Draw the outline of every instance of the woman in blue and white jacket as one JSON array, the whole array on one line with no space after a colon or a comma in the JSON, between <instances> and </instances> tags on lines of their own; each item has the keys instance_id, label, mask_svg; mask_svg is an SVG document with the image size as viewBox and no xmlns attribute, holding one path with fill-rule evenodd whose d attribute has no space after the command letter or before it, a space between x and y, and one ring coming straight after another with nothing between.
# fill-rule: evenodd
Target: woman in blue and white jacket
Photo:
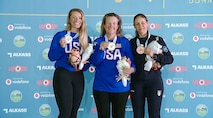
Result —
<instances>
[{"instance_id":1,"label":"woman in blue and white jacket","mask_svg":"<svg viewBox=\"0 0 213 118\"><path fill-rule=\"evenodd\" d=\"M55 61L55 68L53 79L53 84L54 92L56 100L59 110L59 114L58 118L76 118L77 116L78 109L80 105L82 98L84 90L84 76L83 71L85 71L89 68L90 64L89 62L85 64L83 69L79 70L75 67L79 65L79 62L80 64L82 54L91 41L91 40L87 34L85 19L85 17L83 11L77 8L72 8L69 12L67 19L67 23L66 30L57 32L54 36L50 46L50 49L48 55L50 61ZM75 60L71 62L70 61L72 50L78 50L80 54L76 58L76 62Z\"/></svg>"},{"instance_id":2,"label":"woman in blue and white jacket","mask_svg":"<svg viewBox=\"0 0 213 118\"><path fill-rule=\"evenodd\" d=\"M118 81L115 79L119 77L119 73L116 67L117 63L117 61L121 59L123 57L127 57L131 63L130 64L130 68L123 68L123 70L126 75L130 75L132 73L136 71L134 62L130 43L128 39L122 36L122 31L121 27L122 23L121 19L118 14L112 13L107 13L103 18L101 28L101 36L94 41L94 52L91 56L90 59L90 63L95 66L95 71L96 69L93 87L93 92L94 98L96 105L98 114L98 118L110 118L110 105L112 102L112 114L113 118L124 118L125 116L125 108L129 93L130 88L129 81L127 82L127 86L123 86L122 81Z\"/></svg>"}]
</instances>

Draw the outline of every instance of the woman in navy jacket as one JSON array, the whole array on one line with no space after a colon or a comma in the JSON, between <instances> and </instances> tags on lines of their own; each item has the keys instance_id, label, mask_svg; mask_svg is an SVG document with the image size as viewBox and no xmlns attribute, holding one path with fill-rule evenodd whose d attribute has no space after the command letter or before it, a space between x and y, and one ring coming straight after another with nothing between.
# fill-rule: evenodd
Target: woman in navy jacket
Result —
<instances>
[{"instance_id":1,"label":"woman in navy jacket","mask_svg":"<svg viewBox=\"0 0 213 118\"><path fill-rule=\"evenodd\" d=\"M147 17L143 14L137 14L134 18L133 23L134 21L134 26L136 30L136 37L130 40L132 48L134 59L136 66L136 72L131 75L131 91L130 89L132 105L133 106L134 118L144 118L145 106L145 101L147 97L149 118L160 118L160 111L163 92L164 90L163 83L160 70L164 65L173 63L173 57L170 52L164 41L161 37L153 35L148 32L148 21ZM162 47L160 50L160 53L156 54L147 46L153 41L157 41ZM147 56L152 58L153 65L152 63L151 68L146 70L145 66L148 60Z\"/></svg>"}]
</instances>

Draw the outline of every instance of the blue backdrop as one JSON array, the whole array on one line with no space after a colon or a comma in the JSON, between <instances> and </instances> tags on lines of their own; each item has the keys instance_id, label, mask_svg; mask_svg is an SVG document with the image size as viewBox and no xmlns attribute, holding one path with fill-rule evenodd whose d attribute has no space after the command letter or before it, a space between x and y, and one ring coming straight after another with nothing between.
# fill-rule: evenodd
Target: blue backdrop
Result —
<instances>
[{"instance_id":1,"label":"blue backdrop","mask_svg":"<svg viewBox=\"0 0 213 118\"><path fill-rule=\"evenodd\" d=\"M162 74L164 82L165 92L163 96L163 102L161 112L163 118L213 118L213 87L212 83L213 57L211 54L213 38L213 0L133 0L63 0L1 0L0 5L0 90L1 97L0 102L0 118L56 118L58 114L58 109L56 104L52 87L52 78L54 70L53 63L48 60L47 55L53 35L58 31L65 29L66 18L69 10L75 7L80 8L85 12L88 31L89 36L94 39L100 35L100 26L103 15L109 12L114 12L118 14L122 17L123 23L122 27L125 35L128 39L134 37L133 17L138 13L143 13L147 15L149 20L149 31L154 34L162 36L173 54L175 60L173 64L166 66L162 69ZM89 70L85 73L85 83L86 81L84 96L81 105L79 109L78 118L97 118L97 113L92 94L92 86L94 73L95 69L91 66ZM126 118L132 118L132 107L129 97L126 107Z\"/></svg>"}]
</instances>

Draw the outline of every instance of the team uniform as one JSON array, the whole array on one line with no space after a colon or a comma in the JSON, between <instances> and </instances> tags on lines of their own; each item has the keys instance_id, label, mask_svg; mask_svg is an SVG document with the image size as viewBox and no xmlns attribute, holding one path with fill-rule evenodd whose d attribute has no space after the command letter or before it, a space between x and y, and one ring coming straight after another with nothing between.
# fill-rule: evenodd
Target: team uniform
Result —
<instances>
[{"instance_id":1,"label":"team uniform","mask_svg":"<svg viewBox=\"0 0 213 118\"><path fill-rule=\"evenodd\" d=\"M89 68L90 64L89 62L85 64L83 69L79 71L76 71L74 67L68 62L69 52L68 54L67 50L72 50L68 47L62 48L59 43L60 39L69 33L66 32L68 31L60 31L55 34L51 43L50 49L48 55L49 59L52 61L56 61L55 66L55 70L53 78L53 85L55 97L59 108L59 118L74 118L77 116L77 112L81 102L83 94L84 88L84 78L83 71L85 71ZM71 48L75 48L81 50L79 43L78 37L76 33L70 32L69 35L74 38L73 39L71 44L72 44ZM91 42L91 40L88 36L88 42ZM72 109L72 111L69 110Z\"/></svg>"},{"instance_id":2,"label":"team uniform","mask_svg":"<svg viewBox=\"0 0 213 118\"><path fill-rule=\"evenodd\" d=\"M130 40L131 46L132 44L132 49L136 66L136 72L131 75L131 91L130 89L131 98L134 114L134 118L144 118L144 113L145 101L147 97L148 105L149 118L160 118L160 109L162 100L162 96L164 91L163 83L160 70L163 66L167 64L171 64L173 61L173 57L170 52L162 38L151 34L148 35L148 36L144 38L140 38L136 37ZM145 46L154 40L156 40L162 47L163 53L161 54L155 54L154 59L155 61L160 63L161 67L156 70L154 69L153 68L149 71L144 70L144 66L146 62L146 54L139 54L137 53L138 41L141 45Z\"/></svg>"},{"instance_id":3,"label":"team uniform","mask_svg":"<svg viewBox=\"0 0 213 118\"><path fill-rule=\"evenodd\" d=\"M118 36L114 40L110 40L107 42L111 42L115 43L116 47L113 51L107 49L104 51L99 49L100 47L101 42L106 41L106 38L103 36L98 38L94 41L94 52L91 56L90 59L90 63L94 65L96 70L93 87L93 93L96 104L96 105L98 112L98 117L101 118L110 118L110 104L112 101L112 112L113 118L124 118L124 114L126 102L129 94L130 87L130 83L128 80L127 87L123 86L122 81L118 81L115 79L119 77L118 69L117 71L116 65L118 60L125 56L131 60L131 67L135 68L131 47L130 43L128 39L124 37Z\"/></svg>"}]
</instances>

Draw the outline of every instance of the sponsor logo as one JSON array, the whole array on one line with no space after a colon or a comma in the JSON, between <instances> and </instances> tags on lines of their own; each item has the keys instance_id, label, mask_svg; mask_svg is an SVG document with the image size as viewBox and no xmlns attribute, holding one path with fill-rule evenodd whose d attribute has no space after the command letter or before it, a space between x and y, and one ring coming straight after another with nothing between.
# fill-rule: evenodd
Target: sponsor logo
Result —
<instances>
[{"instance_id":1,"label":"sponsor logo","mask_svg":"<svg viewBox=\"0 0 213 118\"><path fill-rule=\"evenodd\" d=\"M48 23L46 24L42 24L38 27L41 29L48 30L52 30L57 29L57 25L55 24Z\"/></svg>"},{"instance_id":2,"label":"sponsor logo","mask_svg":"<svg viewBox=\"0 0 213 118\"><path fill-rule=\"evenodd\" d=\"M198 92L194 93L196 92L192 92L190 93L190 97L191 99L200 98L213 98L213 94L210 94L206 92Z\"/></svg>"},{"instance_id":3,"label":"sponsor logo","mask_svg":"<svg viewBox=\"0 0 213 118\"><path fill-rule=\"evenodd\" d=\"M189 4L212 4L212 0L189 0Z\"/></svg>"},{"instance_id":4,"label":"sponsor logo","mask_svg":"<svg viewBox=\"0 0 213 118\"><path fill-rule=\"evenodd\" d=\"M187 71L187 67L185 66L173 66L169 68L170 71L175 72L183 72Z\"/></svg>"},{"instance_id":5,"label":"sponsor logo","mask_svg":"<svg viewBox=\"0 0 213 118\"><path fill-rule=\"evenodd\" d=\"M165 23L166 27L169 28L188 28L189 26L189 24L187 23Z\"/></svg>"},{"instance_id":6,"label":"sponsor logo","mask_svg":"<svg viewBox=\"0 0 213 118\"><path fill-rule=\"evenodd\" d=\"M6 114L11 113L26 113L27 112L27 108L4 108L3 110Z\"/></svg>"},{"instance_id":7,"label":"sponsor logo","mask_svg":"<svg viewBox=\"0 0 213 118\"><path fill-rule=\"evenodd\" d=\"M210 50L208 48L204 47L202 49L201 47L198 51L198 56L199 58L204 60L209 58L210 54Z\"/></svg>"},{"instance_id":8,"label":"sponsor logo","mask_svg":"<svg viewBox=\"0 0 213 118\"><path fill-rule=\"evenodd\" d=\"M174 56L188 56L189 54L189 52L172 52L170 53Z\"/></svg>"},{"instance_id":9,"label":"sponsor logo","mask_svg":"<svg viewBox=\"0 0 213 118\"><path fill-rule=\"evenodd\" d=\"M101 33L101 25L102 21L100 21L96 23L96 31L100 33Z\"/></svg>"},{"instance_id":10,"label":"sponsor logo","mask_svg":"<svg viewBox=\"0 0 213 118\"><path fill-rule=\"evenodd\" d=\"M126 23L122 25L122 28L125 29L134 29L134 26L131 24Z\"/></svg>"},{"instance_id":11,"label":"sponsor logo","mask_svg":"<svg viewBox=\"0 0 213 118\"><path fill-rule=\"evenodd\" d=\"M48 86L52 85L53 84L53 80L44 79L46 80L41 80L37 81L37 85Z\"/></svg>"},{"instance_id":12,"label":"sponsor logo","mask_svg":"<svg viewBox=\"0 0 213 118\"><path fill-rule=\"evenodd\" d=\"M184 101L185 97L185 93L181 90L177 90L173 93L173 97L176 102L180 102Z\"/></svg>"},{"instance_id":13,"label":"sponsor logo","mask_svg":"<svg viewBox=\"0 0 213 118\"><path fill-rule=\"evenodd\" d=\"M89 68L89 72L93 73L95 70L94 66L90 66Z\"/></svg>"},{"instance_id":14,"label":"sponsor logo","mask_svg":"<svg viewBox=\"0 0 213 118\"><path fill-rule=\"evenodd\" d=\"M208 34L206 35L202 35L196 36L198 35L193 36L193 40L194 42L203 41L210 41L211 40L212 41L213 40L213 36L212 36Z\"/></svg>"},{"instance_id":15,"label":"sponsor logo","mask_svg":"<svg viewBox=\"0 0 213 118\"><path fill-rule=\"evenodd\" d=\"M198 116L206 116L208 113L208 107L207 106L203 104L200 104L196 106L196 112Z\"/></svg>"},{"instance_id":16,"label":"sponsor logo","mask_svg":"<svg viewBox=\"0 0 213 118\"><path fill-rule=\"evenodd\" d=\"M17 84L29 84L29 80L25 80L22 78L13 78L12 80L10 79L6 79L5 83L6 85Z\"/></svg>"},{"instance_id":17,"label":"sponsor logo","mask_svg":"<svg viewBox=\"0 0 213 118\"><path fill-rule=\"evenodd\" d=\"M17 47L23 47L25 45L26 41L26 40L23 36L19 35L15 37L13 41L14 45Z\"/></svg>"},{"instance_id":18,"label":"sponsor logo","mask_svg":"<svg viewBox=\"0 0 213 118\"><path fill-rule=\"evenodd\" d=\"M46 104L42 104L39 109L39 111L40 115L44 116L48 116L51 112L51 108L50 105Z\"/></svg>"},{"instance_id":19,"label":"sponsor logo","mask_svg":"<svg viewBox=\"0 0 213 118\"><path fill-rule=\"evenodd\" d=\"M173 33L172 39L173 43L178 45L182 43L184 40L184 36L180 33L179 32L174 34Z\"/></svg>"},{"instance_id":20,"label":"sponsor logo","mask_svg":"<svg viewBox=\"0 0 213 118\"><path fill-rule=\"evenodd\" d=\"M192 68L195 70L213 70L213 65L192 65Z\"/></svg>"},{"instance_id":21,"label":"sponsor logo","mask_svg":"<svg viewBox=\"0 0 213 118\"><path fill-rule=\"evenodd\" d=\"M46 42L51 42L53 38L53 36L50 36L46 35L44 36L38 36L37 39L38 42L41 43L45 41Z\"/></svg>"},{"instance_id":22,"label":"sponsor logo","mask_svg":"<svg viewBox=\"0 0 213 118\"><path fill-rule=\"evenodd\" d=\"M9 71L16 72L22 72L27 71L27 67L25 66L20 66L19 65L15 66L9 67Z\"/></svg>"},{"instance_id":23,"label":"sponsor logo","mask_svg":"<svg viewBox=\"0 0 213 118\"><path fill-rule=\"evenodd\" d=\"M154 23L150 23L149 25L149 29L153 30L157 29L162 28L162 25L160 24Z\"/></svg>"},{"instance_id":24,"label":"sponsor logo","mask_svg":"<svg viewBox=\"0 0 213 118\"><path fill-rule=\"evenodd\" d=\"M188 111L188 108L165 108L165 111L168 113L188 113L189 109Z\"/></svg>"},{"instance_id":25,"label":"sponsor logo","mask_svg":"<svg viewBox=\"0 0 213 118\"><path fill-rule=\"evenodd\" d=\"M55 67L53 66L39 66L38 64L37 69L40 70L55 70Z\"/></svg>"},{"instance_id":26,"label":"sponsor logo","mask_svg":"<svg viewBox=\"0 0 213 118\"><path fill-rule=\"evenodd\" d=\"M42 57L46 60L49 60L48 56L49 48L45 48L42 53Z\"/></svg>"},{"instance_id":27,"label":"sponsor logo","mask_svg":"<svg viewBox=\"0 0 213 118\"><path fill-rule=\"evenodd\" d=\"M22 95L21 91L17 90L15 90L11 92L10 97L11 101L16 103L21 101L22 99Z\"/></svg>"},{"instance_id":28,"label":"sponsor logo","mask_svg":"<svg viewBox=\"0 0 213 118\"><path fill-rule=\"evenodd\" d=\"M31 53L30 53L24 52L26 53L22 52L15 52L11 53L13 52L8 52L7 54L10 58L15 57L31 57Z\"/></svg>"},{"instance_id":29,"label":"sponsor logo","mask_svg":"<svg viewBox=\"0 0 213 118\"><path fill-rule=\"evenodd\" d=\"M34 97L35 99L44 98L54 98L55 96L53 93L49 92L39 92L41 93L37 92L35 94L34 92Z\"/></svg>"},{"instance_id":30,"label":"sponsor logo","mask_svg":"<svg viewBox=\"0 0 213 118\"><path fill-rule=\"evenodd\" d=\"M7 28L8 28L9 31L18 30L31 30L31 27L29 26L24 25L26 24L13 24L15 25L9 24Z\"/></svg>"},{"instance_id":31,"label":"sponsor logo","mask_svg":"<svg viewBox=\"0 0 213 118\"><path fill-rule=\"evenodd\" d=\"M211 80L200 79L198 80L194 80L192 83L196 85L203 86L210 85L211 84Z\"/></svg>"},{"instance_id":32,"label":"sponsor logo","mask_svg":"<svg viewBox=\"0 0 213 118\"><path fill-rule=\"evenodd\" d=\"M174 78L172 79L167 79L166 82L167 85L178 84L189 84L190 82L185 80L182 78Z\"/></svg>"},{"instance_id":33,"label":"sponsor logo","mask_svg":"<svg viewBox=\"0 0 213 118\"><path fill-rule=\"evenodd\" d=\"M213 28L213 23L203 22L199 22L201 23L195 24L195 28L207 29L208 28Z\"/></svg>"}]
</instances>

